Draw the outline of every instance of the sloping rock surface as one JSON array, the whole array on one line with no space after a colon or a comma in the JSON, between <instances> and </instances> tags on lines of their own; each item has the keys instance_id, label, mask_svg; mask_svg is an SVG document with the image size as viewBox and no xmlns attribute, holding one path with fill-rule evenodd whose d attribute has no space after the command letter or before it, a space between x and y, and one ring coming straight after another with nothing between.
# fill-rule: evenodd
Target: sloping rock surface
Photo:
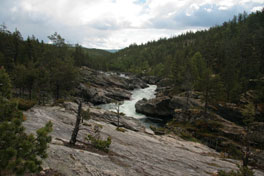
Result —
<instances>
[{"instance_id":1,"label":"sloping rock surface","mask_svg":"<svg viewBox=\"0 0 264 176\"><path fill-rule=\"evenodd\" d=\"M129 130L123 133L116 130L116 127L106 121L102 120L99 115L96 118L92 113L92 119L88 121L84 121L78 136L78 140L84 141L84 138L95 124L101 124L103 127L101 133L103 139L111 135L112 141L109 154L96 153L89 151L67 147L60 141L69 141L74 125L76 114L73 110L69 110L62 107L36 107L24 113L27 119L23 124L28 132L34 132L50 120L53 124L53 132L51 133L53 140L48 150L48 157L44 162L44 168L50 168L58 171L63 174L68 175L115 176L155 175L156 176L208 176L220 169L225 170L235 169L237 161L227 159L221 159L218 153L202 144L184 141L174 136L164 135L166 136L158 136L141 131L137 132ZM255 175L260 176L264 173L257 171ZM91 112L97 112L92 107ZM139 125L135 123L134 125Z\"/></svg>"},{"instance_id":2,"label":"sloping rock surface","mask_svg":"<svg viewBox=\"0 0 264 176\"><path fill-rule=\"evenodd\" d=\"M100 72L86 67L81 68L81 78L82 80L79 86L76 90L76 95L77 95L83 98L87 101L97 105L100 104L104 104L116 101L120 101L128 99L130 99L131 93L130 91L135 89L138 88L145 88L149 86L145 83L145 82L138 78L134 76L125 76L119 75L115 73Z\"/></svg>"}]
</instances>

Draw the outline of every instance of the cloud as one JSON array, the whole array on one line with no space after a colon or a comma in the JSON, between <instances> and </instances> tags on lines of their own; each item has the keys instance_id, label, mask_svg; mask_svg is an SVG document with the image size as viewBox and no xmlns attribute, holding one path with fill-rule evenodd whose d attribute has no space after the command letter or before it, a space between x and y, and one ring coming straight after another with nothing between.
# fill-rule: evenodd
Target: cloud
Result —
<instances>
[{"instance_id":1,"label":"cloud","mask_svg":"<svg viewBox=\"0 0 264 176\"><path fill-rule=\"evenodd\" d=\"M256 6L258 7L253 7L251 10L251 12L262 11L260 10L264 9L264 7L262 6Z\"/></svg>"},{"instance_id":2,"label":"cloud","mask_svg":"<svg viewBox=\"0 0 264 176\"><path fill-rule=\"evenodd\" d=\"M161 37L168 37L176 35L186 31L202 29L221 24L239 13L246 11L249 13L261 9L264 5L264 0L195 0L133 0L98 0L94 1L86 0L80 0L76 1L68 0L11 0L1 0L0 11L0 23L4 22L10 30L19 29L24 37L34 34L39 39L48 42L47 36L50 35L56 31L60 34L70 43L79 43L87 47L104 48L108 49L125 47L132 43L144 43L150 40L155 40Z\"/></svg>"}]
</instances>

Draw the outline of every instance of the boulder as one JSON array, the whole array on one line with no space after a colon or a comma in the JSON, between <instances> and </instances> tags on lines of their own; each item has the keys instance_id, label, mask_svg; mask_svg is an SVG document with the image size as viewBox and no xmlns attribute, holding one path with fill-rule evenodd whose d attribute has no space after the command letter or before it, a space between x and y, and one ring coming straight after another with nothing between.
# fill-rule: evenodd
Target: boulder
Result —
<instances>
[{"instance_id":1,"label":"boulder","mask_svg":"<svg viewBox=\"0 0 264 176\"><path fill-rule=\"evenodd\" d=\"M165 120L172 117L174 114L174 110L177 109L183 109L187 108L187 101L186 97L173 96L172 98L168 96L161 96L163 97L159 97L152 99L149 100L143 99L137 102L135 106L137 112L144 114L148 116L159 118L161 118ZM189 98L188 103L188 108L201 107L202 105L199 101L191 98Z\"/></svg>"},{"instance_id":2,"label":"boulder","mask_svg":"<svg viewBox=\"0 0 264 176\"><path fill-rule=\"evenodd\" d=\"M173 113L173 109L170 107L170 103L171 101L170 97L165 96L163 97L159 97L154 99L146 100L148 99L143 99L137 102L135 106L136 108L136 112L144 114L148 116L162 118L167 118L171 117Z\"/></svg>"}]
</instances>

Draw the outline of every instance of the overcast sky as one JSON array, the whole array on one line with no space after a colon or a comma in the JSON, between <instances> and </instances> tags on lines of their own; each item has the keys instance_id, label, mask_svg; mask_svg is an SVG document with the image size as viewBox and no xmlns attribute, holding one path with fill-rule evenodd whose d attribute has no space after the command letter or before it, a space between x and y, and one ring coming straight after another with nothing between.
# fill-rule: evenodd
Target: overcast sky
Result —
<instances>
[{"instance_id":1,"label":"overcast sky","mask_svg":"<svg viewBox=\"0 0 264 176\"><path fill-rule=\"evenodd\" d=\"M156 40L160 38L174 36L190 30L194 31L207 28L216 25L220 25L234 16L245 11L248 13L264 8L264 0L0 0L0 23L5 24L11 32L16 28L21 32L24 38L33 35L39 39L49 43L48 36L57 31L69 43L73 44L78 43L86 47L92 48L113 49L117 49L126 47L133 43L141 44L151 40Z\"/></svg>"}]
</instances>

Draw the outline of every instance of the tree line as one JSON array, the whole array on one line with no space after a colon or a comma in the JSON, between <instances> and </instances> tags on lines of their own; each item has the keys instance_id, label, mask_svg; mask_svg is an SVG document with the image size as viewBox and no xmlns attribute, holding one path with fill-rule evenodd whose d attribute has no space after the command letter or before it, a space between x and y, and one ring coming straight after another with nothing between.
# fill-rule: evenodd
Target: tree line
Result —
<instances>
[{"instance_id":1,"label":"tree line","mask_svg":"<svg viewBox=\"0 0 264 176\"><path fill-rule=\"evenodd\" d=\"M17 29L13 32L9 31L6 26L2 25L0 27L0 66L5 69L10 76L13 88L13 96L41 101L45 98L50 98L57 99L62 98L70 94L78 81L79 67L86 66L100 69L102 64L98 64L107 52L92 50L90 56L89 51L78 44L74 46L65 43L65 39L63 38L56 32L48 37L53 44L47 44L42 41L41 42L33 36L29 37L25 40L23 38L21 34Z\"/></svg>"},{"instance_id":2,"label":"tree line","mask_svg":"<svg viewBox=\"0 0 264 176\"><path fill-rule=\"evenodd\" d=\"M211 27L210 29L195 32L189 32L169 39L165 38L139 45L133 44L109 57L108 62L108 69L120 71L129 71L141 75L154 75L163 78L170 78L172 83L180 91L186 90L187 80L195 83L190 86L198 90L202 88L197 85L198 80L202 81L200 77L194 77L192 68L197 67L207 73L207 80L208 86L203 89L208 89L207 93L213 91L211 95L219 91L210 86L216 87L213 82L217 80L217 84L220 86L222 95L221 96L226 102L237 102L241 94L252 88L259 90L256 92L263 92L263 86L253 82L264 77L264 14L264 10L252 13L249 15L245 12L233 17L233 19L218 26ZM256 101L263 101L263 95L262 93ZM194 57L199 58L196 62Z\"/></svg>"}]
</instances>

